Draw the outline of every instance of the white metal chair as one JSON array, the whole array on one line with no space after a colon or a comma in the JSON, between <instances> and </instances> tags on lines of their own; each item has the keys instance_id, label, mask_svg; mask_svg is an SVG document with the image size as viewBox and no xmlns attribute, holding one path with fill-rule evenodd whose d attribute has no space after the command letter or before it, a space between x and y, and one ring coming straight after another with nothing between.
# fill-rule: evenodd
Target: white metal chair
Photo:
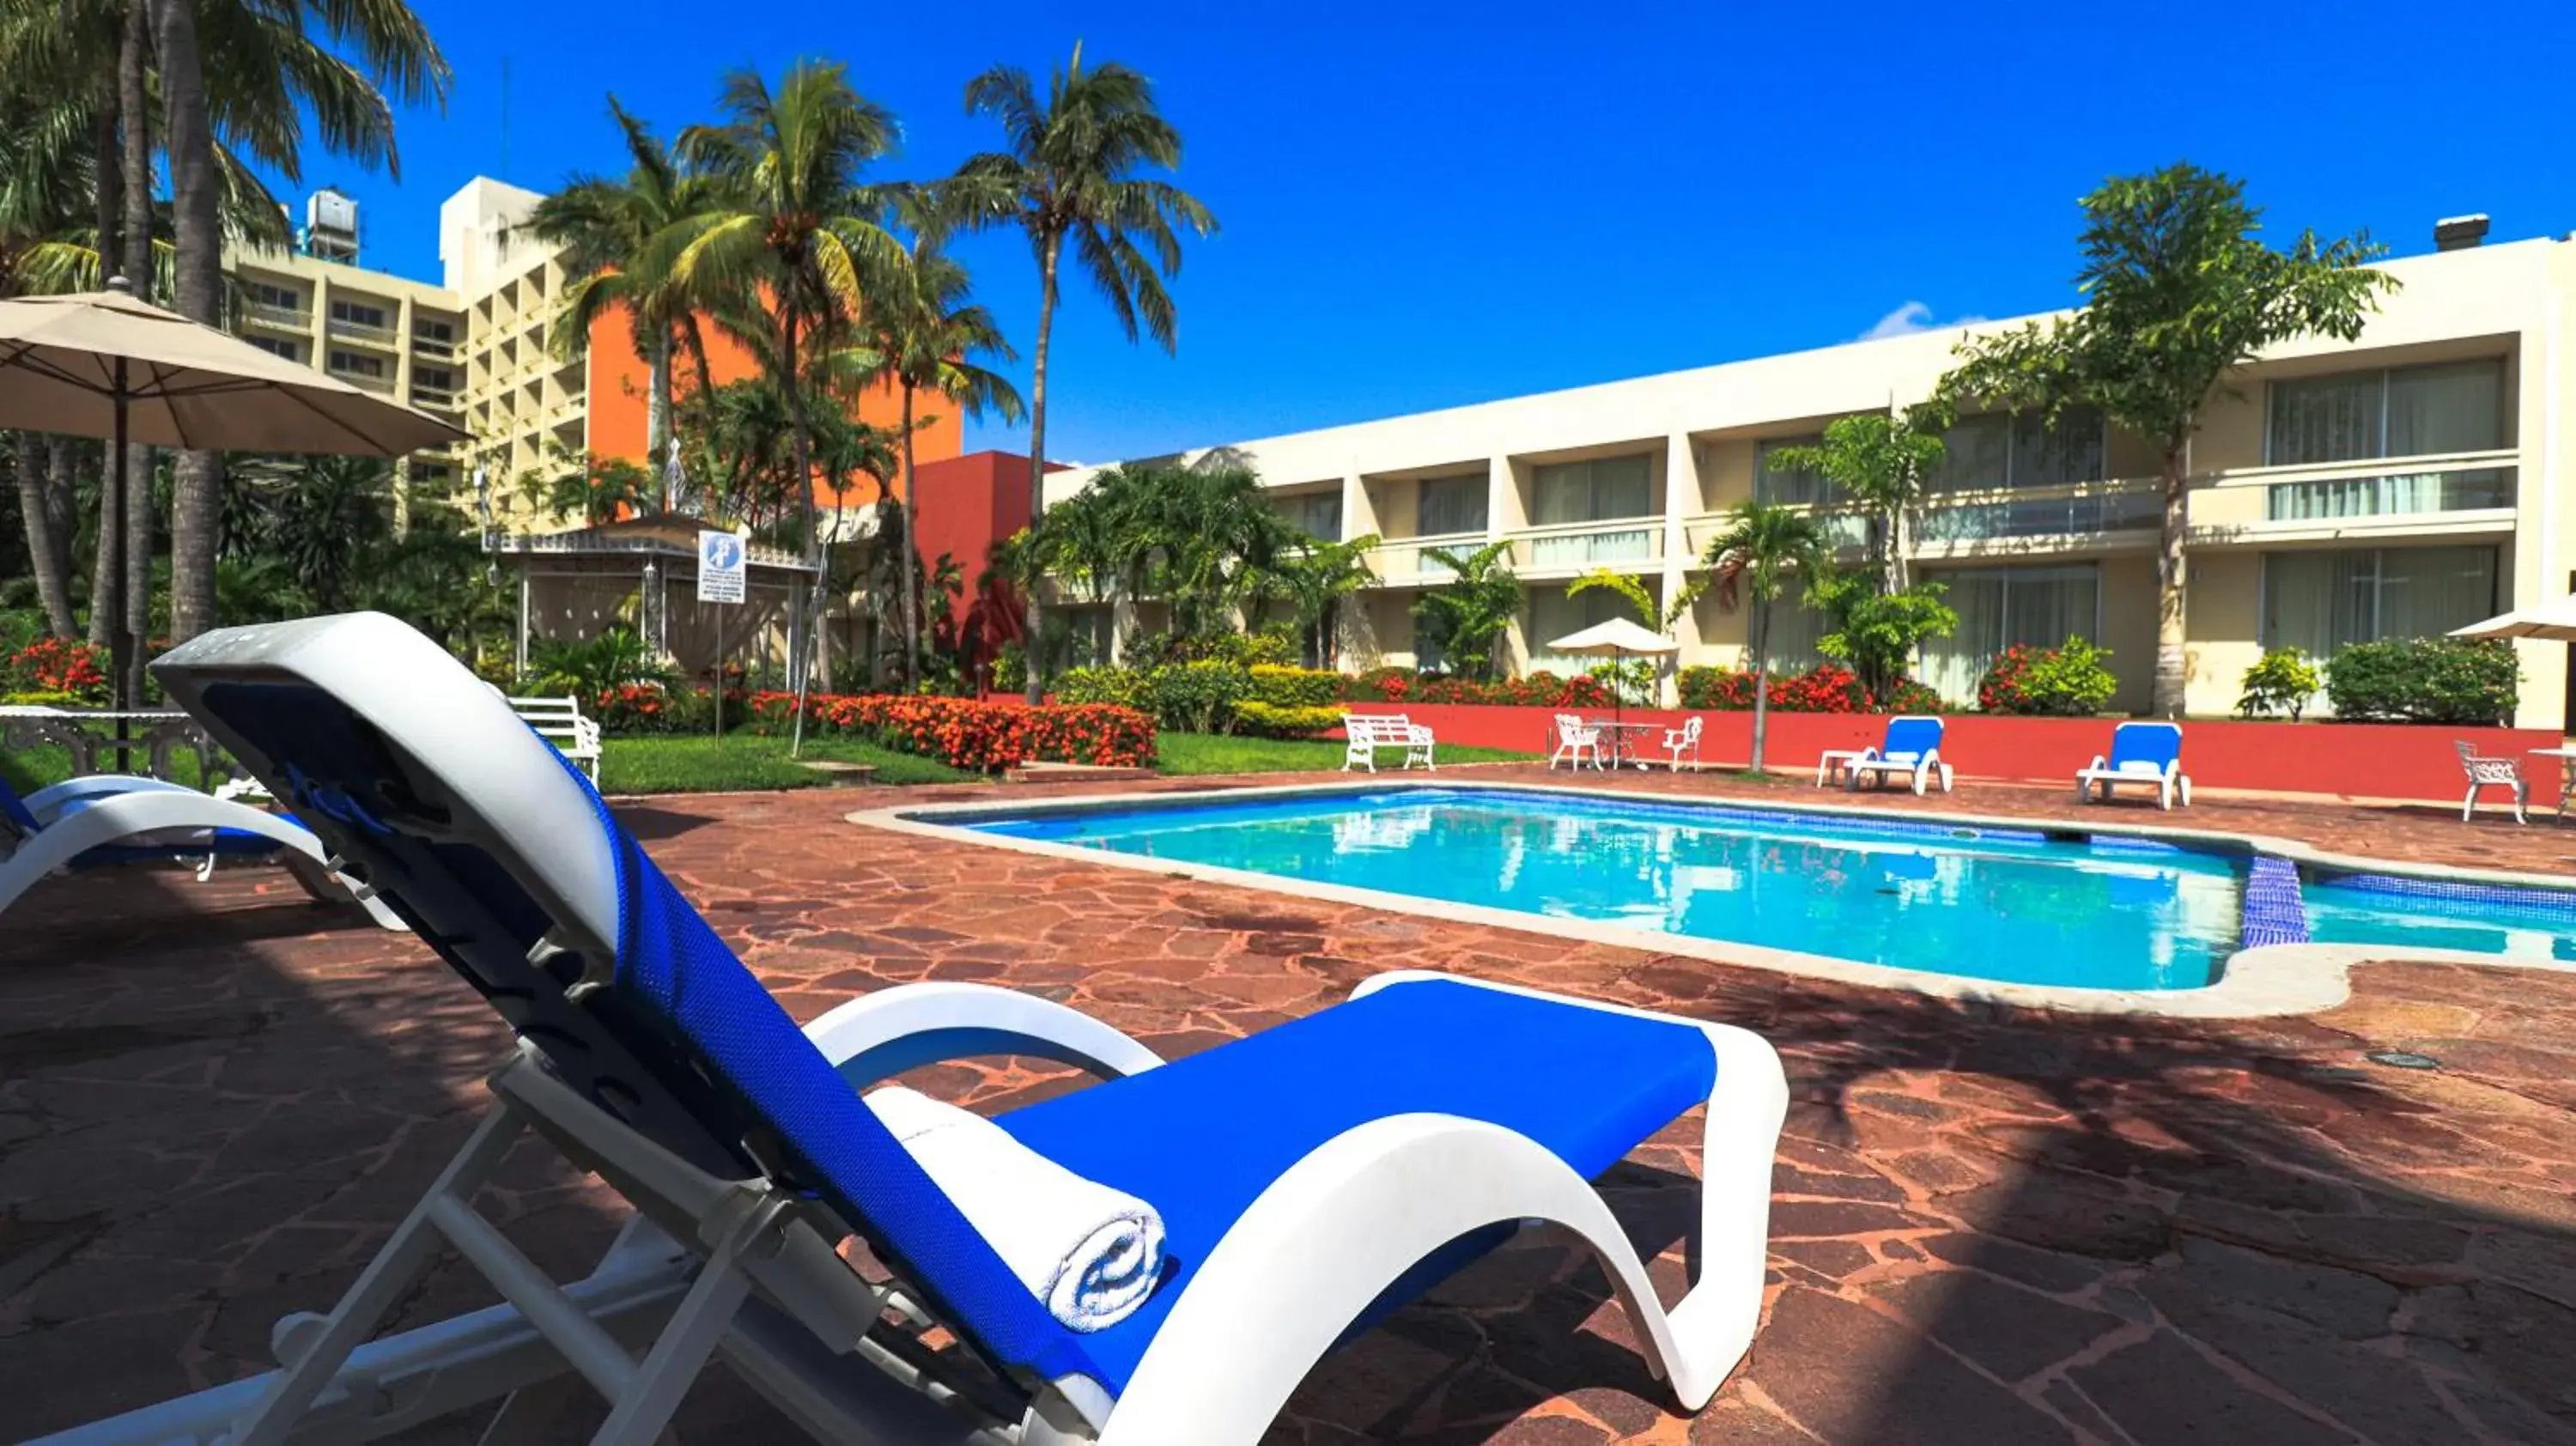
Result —
<instances>
[{"instance_id":1,"label":"white metal chair","mask_svg":"<svg viewBox=\"0 0 2576 1446\"><path fill-rule=\"evenodd\" d=\"M1418 762L1427 770L1436 771L1434 734L1429 727L1412 723L1406 715L1373 715L1345 714L1346 752L1342 771L1350 771L1355 764L1373 773L1377 771L1376 754L1379 748L1402 748L1401 768L1410 769Z\"/></svg>"},{"instance_id":2,"label":"white metal chair","mask_svg":"<svg viewBox=\"0 0 2576 1446\"><path fill-rule=\"evenodd\" d=\"M1588 753L1597 772L1606 768L1603 729L1572 714L1559 713L1554 718L1555 746L1548 761L1551 769L1562 761L1579 769Z\"/></svg>"},{"instance_id":3,"label":"white metal chair","mask_svg":"<svg viewBox=\"0 0 2576 1446\"><path fill-rule=\"evenodd\" d=\"M2463 810L2463 821L2472 820L2480 789L2491 786L2504 787L2511 792L2515 819L2518 824L2526 824L2529 786L2519 760L2506 757L2489 757L2476 754L2472 744L2464 740L2455 740L2455 747L2468 781Z\"/></svg>"},{"instance_id":4,"label":"white metal chair","mask_svg":"<svg viewBox=\"0 0 2576 1446\"><path fill-rule=\"evenodd\" d=\"M1554 1226L1600 1262L1645 1359L1687 1410L1702 1407L1751 1343L1762 1302L1771 1166L1788 1094L1776 1053L1736 1027L1419 972L1380 975L1314 1016L1167 1063L1119 1030L1046 999L973 983L919 982L854 998L799 1029L569 766L535 741L440 649L389 617L360 615L218 631L178 648L154 665L169 692L317 826L519 1034L519 1054L490 1081L499 1103L329 1315L289 1317L273 1335L282 1369L75 1431L85 1443L369 1441L478 1402L507 1399L483 1439L537 1440L560 1393L528 1389L575 1370L613 1404L594 1446L652 1443L713 1353L818 1440L941 1446L1251 1446L1324 1353L1528 1222ZM1078 1332L1006 1264L973 1218L972 1178L936 1179L860 1097L875 1082L946 1058L1036 1056L1091 1071L1102 1081L994 1119L1026 1151L1155 1207L1170 1234L1159 1283L1133 1316ZM558 1287L472 1206L476 1191L526 1133L545 1139L639 1207L597 1273ZM1592 1179L1670 1123L1705 1107L1697 1278L1670 1311ZM380 1339L376 1324L451 1246L508 1303ZM855 1234L893 1277L863 1279L833 1249Z\"/></svg>"},{"instance_id":5,"label":"white metal chair","mask_svg":"<svg viewBox=\"0 0 2576 1446\"><path fill-rule=\"evenodd\" d=\"M1687 753L1692 771L1698 771L1701 765L1699 751L1704 722L1700 715L1692 715L1679 730L1665 730L1661 746L1669 754L1671 771L1681 771L1683 756Z\"/></svg>"}]
</instances>

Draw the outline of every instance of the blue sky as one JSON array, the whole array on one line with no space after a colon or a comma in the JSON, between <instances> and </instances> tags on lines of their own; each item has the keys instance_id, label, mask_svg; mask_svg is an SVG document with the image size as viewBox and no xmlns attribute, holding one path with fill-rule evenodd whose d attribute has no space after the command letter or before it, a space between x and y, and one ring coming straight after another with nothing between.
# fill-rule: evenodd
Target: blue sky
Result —
<instances>
[{"instance_id":1,"label":"blue sky","mask_svg":"<svg viewBox=\"0 0 2576 1446\"><path fill-rule=\"evenodd\" d=\"M437 202L477 172L544 190L574 171L618 168L606 91L667 130L707 118L724 69L830 56L904 120L907 141L885 175L937 176L997 139L990 122L961 114L962 82L997 60L1042 72L1073 44L1147 72L1188 143L1180 180L1216 210L1223 234L1192 246L1179 279L1180 353L1128 345L1097 298L1074 285L1056 327L1050 454L1101 461L1834 343L1885 325L2027 312L2070 302L2077 197L2105 175L2185 158L2247 177L2275 232L2370 230L2401 255L2427 250L2436 217L2485 210L2500 241L2576 230L2576 113L2562 86L2576 15L2562 0L2492 0L2462 8L2357 0L2332 7L2179 1L2150 7L1829 5L1284 4L1191 5L761 6L634 0L612 8L515 4L414 0L457 71L448 106L401 117L402 183L316 157L306 173L363 199L367 265L435 278ZM1038 289L1026 246L996 235L964 247L1026 370ZM970 427L970 446L1025 446L1024 428Z\"/></svg>"}]
</instances>

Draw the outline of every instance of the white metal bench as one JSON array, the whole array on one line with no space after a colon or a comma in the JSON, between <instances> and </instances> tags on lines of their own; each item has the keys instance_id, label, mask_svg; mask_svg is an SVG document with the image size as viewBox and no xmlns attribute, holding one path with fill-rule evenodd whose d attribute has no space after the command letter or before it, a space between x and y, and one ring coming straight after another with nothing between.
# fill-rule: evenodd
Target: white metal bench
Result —
<instances>
[{"instance_id":1,"label":"white metal bench","mask_svg":"<svg viewBox=\"0 0 2576 1446\"><path fill-rule=\"evenodd\" d=\"M1405 751L1401 767L1409 769L1418 761L1426 770L1435 771L1433 731L1426 726L1413 724L1405 715L1371 715L1345 714L1343 719L1347 742L1343 772L1359 764L1373 773L1377 771L1376 754L1379 748L1400 748Z\"/></svg>"},{"instance_id":2,"label":"white metal bench","mask_svg":"<svg viewBox=\"0 0 2576 1446\"><path fill-rule=\"evenodd\" d=\"M598 782L602 743L600 723L582 714L575 697L525 697L504 695L515 713L568 759L582 768L595 787Z\"/></svg>"}]
</instances>

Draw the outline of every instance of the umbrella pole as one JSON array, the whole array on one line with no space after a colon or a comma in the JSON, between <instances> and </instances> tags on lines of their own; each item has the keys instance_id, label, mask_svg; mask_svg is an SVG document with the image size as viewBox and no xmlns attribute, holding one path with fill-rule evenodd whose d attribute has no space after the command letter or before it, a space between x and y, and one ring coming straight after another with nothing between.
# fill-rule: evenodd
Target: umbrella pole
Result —
<instances>
[{"instance_id":1,"label":"umbrella pole","mask_svg":"<svg viewBox=\"0 0 2576 1446\"><path fill-rule=\"evenodd\" d=\"M131 483L128 460L128 379L126 359L119 357L113 363L112 431L110 481L106 502L108 535L120 540L118 565L111 570L104 600L93 599L93 607L110 607L111 705L117 713L115 728L117 772L130 769L130 720L126 715L134 708L140 693L135 640L126 624L125 592L134 569L134 559L123 556Z\"/></svg>"}]
</instances>

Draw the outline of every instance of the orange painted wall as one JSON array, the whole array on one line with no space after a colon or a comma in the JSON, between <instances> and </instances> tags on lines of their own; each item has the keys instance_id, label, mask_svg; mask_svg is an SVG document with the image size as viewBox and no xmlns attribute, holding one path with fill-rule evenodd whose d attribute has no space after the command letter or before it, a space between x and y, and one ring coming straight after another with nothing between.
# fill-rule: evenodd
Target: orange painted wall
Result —
<instances>
[{"instance_id":1,"label":"orange painted wall","mask_svg":"<svg viewBox=\"0 0 2576 1446\"><path fill-rule=\"evenodd\" d=\"M591 327L587 376L589 417L587 446L594 457L646 462L649 367L634 347L630 324L622 310L600 315ZM943 400L916 398L916 413L936 413L936 419L916 432L914 442L916 465L953 458L962 452L962 424L956 408ZM711 328L705 328L709 371L719 385L753 375L756 363L744 349ZM859 421L891 430L900 423L900 396L893 387L880 385L862 394L857 411ZM825 498L827 505L860 505L877 499L875 486L863 481L837 497ZM688 385L690 364L682 360L682 385ZM899 476L887 490L899 496Z\"/></svg>"}]
</instances>

